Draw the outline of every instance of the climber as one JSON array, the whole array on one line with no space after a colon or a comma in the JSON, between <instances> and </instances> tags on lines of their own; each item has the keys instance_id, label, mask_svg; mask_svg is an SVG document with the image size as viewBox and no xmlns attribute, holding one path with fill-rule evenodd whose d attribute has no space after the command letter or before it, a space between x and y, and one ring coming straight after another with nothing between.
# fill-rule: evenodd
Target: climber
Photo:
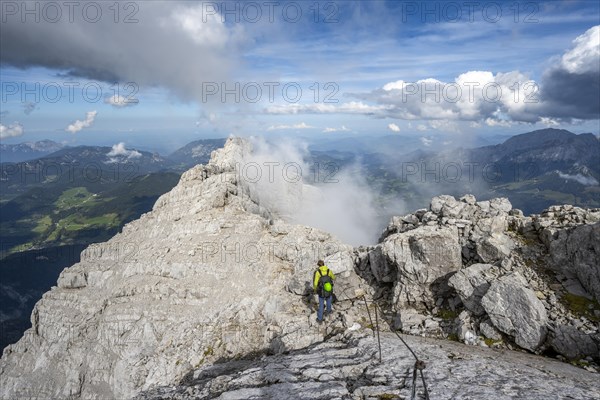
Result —
<instances>
[{"instance_id":1,"label":"climber","mask_svg":"<svg viewBox=\"0 0 600 400\"><path fill-rule=\"evenodd\" d=\"M317 317L317 322L320 324L323 320L324 303L326 300L327 306L326 314L330 314L332 310L333 288L335 277L334 273L324 264L323 260L319 260L317 263L318 267L314 273L313 284L314 290L319 298L319 305Z\"/></svg>"}]
</instances>

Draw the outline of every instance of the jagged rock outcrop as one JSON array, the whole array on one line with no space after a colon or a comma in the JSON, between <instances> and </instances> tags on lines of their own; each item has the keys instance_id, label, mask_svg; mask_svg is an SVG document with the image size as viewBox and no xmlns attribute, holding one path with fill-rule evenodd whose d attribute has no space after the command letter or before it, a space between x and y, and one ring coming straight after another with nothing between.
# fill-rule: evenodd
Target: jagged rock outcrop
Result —
<instances>
[{"instance_id":1,"label":"jagged rock outcrop","mask_svg":"<svg viewBox=\"0 0 600 400\"><path fill-rule=\"evenodd\" d=\"M388 236L381 245L384 262L383 266L377 266L375 270L396 270L397 274L394 295L394 302L397 308L411 308L420 309L433 308L436 298L442 297L447 288L444 284L444 278L461 268L461 250L458 240L457 229L453 227L424 226L409 231ZM396 268L391 268L385 264L391 263ZM378 275L384 275L381 271Z\"/></svg>"},{"instance_id":2,"label":"jagged rock outcrop","mask_svg":"<svg viewBox=\"0 0 600 400\"><path fill-rule=\"evenodd\" d=\"M379 282L393 285L393 296L380 295L390 311L399 315L393 318L393 326L407 333L439 337L453 337L467 343L486 345L485 341L496 346L516 346L532 351L543 352L550 348L569 359L600 360L600 306L594 299L600 286L600 209L586 210L568 205L552 207L540 215L526 217L503 198L480 201L470 194L458 199L446 195L433 198L429 207L404 216L393 217L380 238L380 244L356 252L362 266L367 265ZM427 231L447 232L436 241L443 244L438 252L447 267L441 270L437 262L423 256L422 244L410 246L407 238L413 238L413 243L427 242ZM461 262L456 262L456 244L460 249ZM425 279L427 273L433 273L433 280Z\"/></svg>"},{"instance_id":3,"label":"jagged rock outcrop","mask_svg":"<svg viewBox=\"0 0 600 400\"><path fill-rule=\"evenodd\" d=\"M382 364L378 358L377 341L369 335L348 332L310 348L285 354L258 357L209 366L192 372L180 384L163 387L139 394L137 400L155 400L167 398L177 400L201 398L236 399L406 399L410 398L414 358L392 333L381 334ZM471 347L452 342L406 336L405 340L426 363L425 374L430 399L524 399L539 400L571 398L591 399L600 397L600 385L595 374L546 358L514 352L503 352ZM417 384L417 398L423 398L423 387L420 378Z\"/></svg>"},{"instance_id":4,"label":"jagged rock outcrop","mask_svg":"<svg viewBox=\"0 0 600 400\"><path fill-rule=\"evenodd\" d=\"M125 226L121 232L107 242L90 246L82 253L81 262L62 272L56 287L44 295L32 314L32 326L19 342L6 348L0 363L0 398L128 398L155 385L165 385L182 378L190 369L219 358L237 356L260 350L288 351L322 341L327 332L314 329L314 309L299 296L309 286L316 260L323 258L337 275L337 285L346 289L339 296L348 299L371 289L354 273L354 255L351 248L325 232L305 226L291 225L278 218L276 210L266 209L250 182L241 178L237 171L251 151L249 141L229 138L224 148L214 152L209 164L196 166L183 174L179 183L173 190L158 199L152 211ZM303 184L289 188L294 196L302 195Z\"/></svg>"}]
</instances>

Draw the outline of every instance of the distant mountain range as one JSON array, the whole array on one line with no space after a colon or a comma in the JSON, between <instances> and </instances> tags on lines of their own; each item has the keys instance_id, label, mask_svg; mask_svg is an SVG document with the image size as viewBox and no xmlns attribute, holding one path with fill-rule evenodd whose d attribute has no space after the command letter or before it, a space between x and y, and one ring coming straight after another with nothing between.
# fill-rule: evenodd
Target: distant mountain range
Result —
<instances>
[{"instance_id":1,"label":"distant mountain range","mask_svg":"<svg viewBox=\"0 0 600 400\"><path fill-rule=\"evenodd\" d=\"M66 146L51 140L41 140L43 141L27 142L16 144L0 144L0 162L17 162L35 159L57 151Z\"/></svg>"},{"instance_id":2,"label":"distant mountain range","mask_svg":"<svg viewBox=\"0 0 600 400\"><path fill-rule=\"evenodd\" d=\"M222 147L227 139L206 139L194 141L188 144L172 153L167 157L171 162L185 169L187 169L196 164L204 164L208 162L210 158L211 152L218 148Z\"/></svg>"},{"instance_id":3,"label":"distant mountain range","mask_svg":"<svg viewBox=\"0 0 600 400\"><path fill-rule=\"evenodd\" d=\"M370 152L376 146L355 142L356 147L348 146L349 142L345 139L338 150L327 150L327 146L320 146L317 151L312 152L313 162L336 163L339 167L359 165L367 180L382 197L392 203L401 198L409 209L424 207L430 197L445 193L460 196L465 193L473 193L483 199L507 195L515 207L529 213L536 213L554 204L567 203L587 207L600 207L600 138L590 133L578 134L558 129L544 129L511 137L499 144L470 148L459 148L435 150L428 147L415 150L413 145L401 146L390 139L382 151Z\"/></svg>"}]
</instances>

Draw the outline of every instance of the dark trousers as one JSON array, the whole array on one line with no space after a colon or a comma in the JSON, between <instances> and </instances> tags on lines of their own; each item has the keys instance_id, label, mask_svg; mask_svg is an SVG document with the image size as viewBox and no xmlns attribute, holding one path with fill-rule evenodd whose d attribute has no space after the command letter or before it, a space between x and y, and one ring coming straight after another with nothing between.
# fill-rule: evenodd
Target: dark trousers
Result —
<instances>
[{"instance_id":1,"label":"dark trousers","mask_svg":"<svg viewBox=\"0 0 600 400\"><path fill-rule=\"evenodd\" d=\"M323 318L324 304L326 301L327 305L327 312L331 314L332 308L332 300L333 296L332 295L328 297L323 297L319 296L319 305L317 318L318 320L322 320Z\"/></svg>"}]
</instances>

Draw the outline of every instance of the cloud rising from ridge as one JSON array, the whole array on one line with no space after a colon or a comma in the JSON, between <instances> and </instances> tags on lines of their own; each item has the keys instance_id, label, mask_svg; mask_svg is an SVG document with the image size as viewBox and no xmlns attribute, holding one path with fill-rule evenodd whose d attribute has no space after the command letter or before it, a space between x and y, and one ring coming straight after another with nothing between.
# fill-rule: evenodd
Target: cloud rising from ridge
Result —
<instances>
[{"instance_id":1,"label":"cloud rising from ridge","mask_svg":"<svg viewBox=\"0 0 600 400\"><path fill-rule=\"evenodd\" d=\"M361 176L360 171L353 169L336 170L336 166L330 165L326 168L321 165L318 173L324 181L317 185L302 183L315 177L314 172L305 160L308 153L306 144L295 143L290 140L271 143L261 138L252 138L253 152L243 161L247 165L260 166L261 178L254 182L249 182L251 193L256 197L260 205L274 211L286 221L322 229L332 234L344 242L353 245L366 245L375 243L386 221L382 221L376 208L373 193ZM246 179L247 182L256 179Z\"/></svg>"}]
</instances>

